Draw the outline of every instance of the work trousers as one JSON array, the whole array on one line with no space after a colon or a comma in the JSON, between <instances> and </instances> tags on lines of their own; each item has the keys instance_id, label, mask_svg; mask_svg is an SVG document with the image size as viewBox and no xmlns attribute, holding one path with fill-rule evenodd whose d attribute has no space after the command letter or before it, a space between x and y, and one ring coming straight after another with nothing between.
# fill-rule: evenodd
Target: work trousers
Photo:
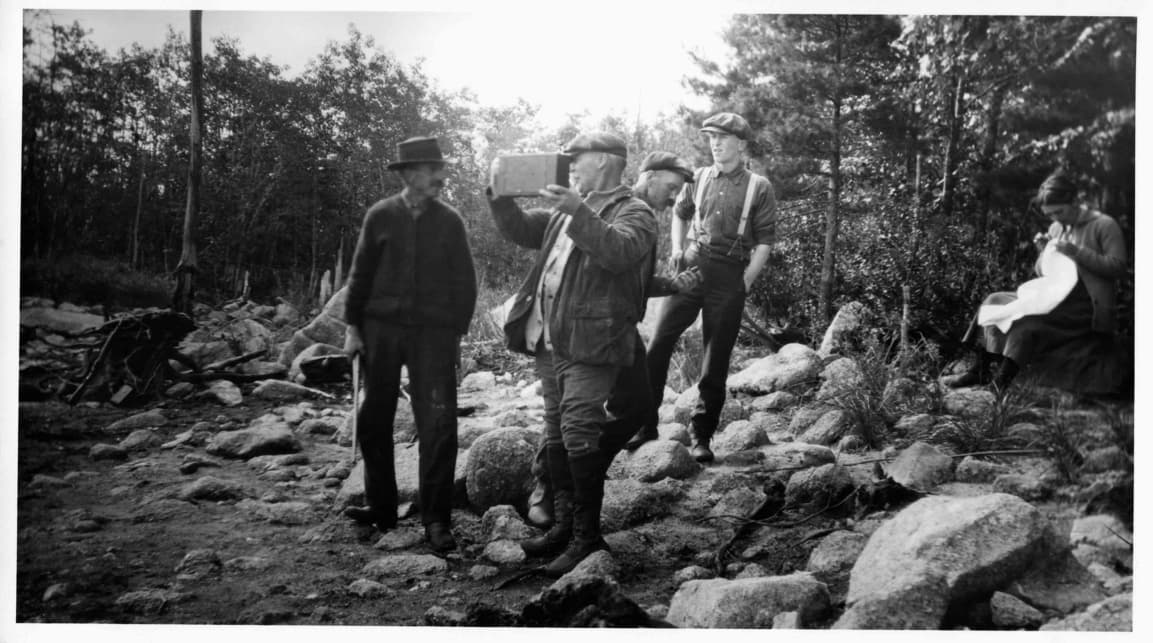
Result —
<instances>
[{"instance_id":1,"label":"work trousers","mask_svg":"<svg viewBox=\"0 0 1153 643\"><path fill-rule=\"evenodd\" d=\"M703 255L699 258L700 282L690 290L671 295L664 303L649 345L647 361L652 400L646 424L656 427L671 357L682 334L695 320L698 314L702 314L702 337L703 341L702 374L698 384L699 400L692 416L693 431L698 438L708 439L715 433L725 398L730 357L738 335L746 294L743 277L744 267L738 263Z\"/></svg>"},{"instance_id":2,"label":"work trousers","mask_svg":"<svg viewBox=\"0 0 1153 643\"><path fill-rule=\"evenodd\" d=\"M615 366L582 364L559 357L542 345L537 346L536 359L536 371L541 382L545 411L545 444L562 445L570 458L598 451L601 437L607 417L605 407L620 369Z\"/></svg>"},{"instance_id":3,"label":"work trousers","mask_svg":"<svg viewBox=\"0 0 1153 643\"><path fill-rule=\"evenodd\" d=\"M457 447L456 362L460 340L453 329L394 325L367 319L362 330L365 347L365 398L358 415L358 440L364 459L365 494L368 506L388 524L395 522L398 501L395 475L393 427L400 388L401 366L407 366L410 385L410 392L419 445L419 505L422 523L450 522Z\"/></svg>"}]
</instances>

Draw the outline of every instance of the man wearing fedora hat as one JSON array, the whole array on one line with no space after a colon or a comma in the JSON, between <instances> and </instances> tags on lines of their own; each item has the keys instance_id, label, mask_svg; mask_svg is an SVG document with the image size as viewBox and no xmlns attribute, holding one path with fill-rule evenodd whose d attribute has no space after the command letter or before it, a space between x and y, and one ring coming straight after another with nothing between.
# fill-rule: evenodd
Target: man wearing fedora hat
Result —
<instances>
[{"instance_id":1,"label":"man wearing fedora hat","mask_svg":"<svg viewBox=\"0 0 1153 643\"><path fill-rule=\"evenodd\" d=\"M602 431L599 445L604 463L608 465L647 419L651 398L644 344L638 332L635 340L634 357L631 365L621 369L605 406L607 420ZM647 155L640 165L640 174L632 189L633 195L642 200L656 212L672 206L683 185L693 180L693 169L683 159L669 152L656 151ZM537 481L529 500L528 520L533 524L545 528L551 527L554 521L553 495L545 448L543 442L534 459L532 472ZM666 296L676 291L676 286L669 279L654 274L656 253L655 246L647 261L646 273L652 275L646 289L646 297ZM527 541L521 545L533 551L533 542Z\"/></svg>"},{"instance_id":2,"label":"man wearing fedora hat","mask_svg":"<svg viewBox=\"0 0 1153 643\"><path fill-rule=\"evenodd\" d=\"M657 436L658 410L665 386L669 364L678 339L702 312L702 375L698 384L699 398L691 420L694 458L701 462L713 461L710 440L717 428L726 393L729 360L739 331L746 295L765 264L775 237L775 194L768 180L745 169L743 156L752 132L744 117L723 111L705 120L700 131L708 138L714 164L696 171L694 187L685 186L674 207L671 236L671 264L687 268L700 277L665 301L649 344L647 362L653 402L647 423L628 446L633 447ZM686 244L687 233L691 228L692 240Z\"/></svg>"},{"instance_id":3,"label":"man wearing fedora hat","mask_svg":"<svg viewBox=\"0 0 1153 643\"><path fill-rule=\"evenodd\" d=\"M416 137L397 144L397 160L388 164L388 169L399 173L403 186L402 191L371 206L365 216L348 277L346 353L364 355L366 391L357 416L359 446L364 458L366 507L349 507L345 514L386 532L397 524L397 494L393 448L393 426L400 388L401 366L408 368L413 411L419 442L419 508L428 541L437 552L455 549L450 517L457 447L456 370L460 338L467 332L476 301L476 276L463 220L458 211L438 198L445 181L445 160L435 138Z\"/></svg>"},{"instance_id":4,"label":"man wearing fedora hat","mask_svg":"<svg viewBox=\"0 0 1153 643\"><path fill-rule=\"evenodd\" d=\"M608 547L601 536L600 518L607 461L600 444L606 419L605 404L621 371L634 363L638 338L635 325L643 313L645 289L650 276L658 226L652 210L621 183L627 155L624 139L606 132L593 132L576 136L563 151L572 157L571 172L577 183L576 190L552 184L539 192L551 208L523 211L512 197L494 197L491 187L487 192L494 219L503 236L519 245L539 250L533 267L514 299L504 329L509 349L534 356L545 403L545 453L554 493L556 522L546 535L521 544L533 556L564 550L543 569L552 578L565 574L591 553ZM499 173L499 160L492 170Z\"/></svg>"}]
</instances>

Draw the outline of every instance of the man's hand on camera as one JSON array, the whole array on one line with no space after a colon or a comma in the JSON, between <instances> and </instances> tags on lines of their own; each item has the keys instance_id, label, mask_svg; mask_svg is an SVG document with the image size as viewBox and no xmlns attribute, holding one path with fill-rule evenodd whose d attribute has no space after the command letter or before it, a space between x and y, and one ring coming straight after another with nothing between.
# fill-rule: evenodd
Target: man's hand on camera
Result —
<instances>
[{"instance_id":1,"label":"man's hand on camera","mask_svg":"<svg viewBox=\"0 0 1153 643\"><path fill-rule=\"evenodd\" d=\"M539 191L540 196L547 201L549 205L566 214L575 214L580 205L582 200L578 192L574 189L554 184L550 184Z\"/></svg>"}]
</instances>

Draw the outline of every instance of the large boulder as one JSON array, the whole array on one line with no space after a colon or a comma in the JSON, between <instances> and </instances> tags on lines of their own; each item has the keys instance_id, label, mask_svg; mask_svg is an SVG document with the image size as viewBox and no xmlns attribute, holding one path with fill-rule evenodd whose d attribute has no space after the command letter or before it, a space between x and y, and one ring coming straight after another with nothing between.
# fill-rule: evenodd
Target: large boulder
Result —
<instances>
[{"instance_id":1,"label":"large boulder","mask_svg":"<svg viewBox=\"0 0 1153 643\"><path fill-rule=\"evenodd\" d=\"M813 467L833 462L837 459L835 454L829 447L801 442L789 442L762 447L759 451L764 459L762 465L765 470Z\"/></svg>"},{"instance_id":2,"label":"large boulder","mask_svg":"<svg viewBox=\"0 0 1153 643\"><path fill-rule=\"evenodd\" d=\"M747 420L739 420L728 424L713 437L712 448L720 457L730 454L760 447L769 443L769 439L762 427Z\"/></svg>"},{"instance_id":3,"label":"large boulder","mask_svg":"<svg viewBox=\"0 0 1153 643\"><path fill-rule=\"evenodd\" d=\"M1133 632L1132 593L1127 593L1108 598L1090 606L1084 611L1062 619L1051 621L1041 626L1040 631L1086 631L1097 632L1106 631Z\"/></svg>"},{"instance_id":4,"label":"large boulder","mask_svg":"<svg viewBox=\"0 0 1153 643\"><path fill-rule=\"evenodd\" d=\"M831 445L840 440L852 427L852 419L847 411L840 409L833 409L824 413L811 425L796 437L796 441L819 445Z\"/></svg>"},{"instance_id":5,"label":"large boulder","mask_svg":"<svg viewBox=\"0 0 1153 643\"><path fill-rule=\"evenodd\" d=\"M632 452L619 459L623 461L623 476L644 482L655 482L666 478L685 479L697 474L702 468L693 458L686 447L679 442L659 438L645 443Z\"/></svg>"},{"instance_id":6,"label":"large boulder","mask_svg":"<svg viewBox=\"0 0 1153 643\"><path fill-rule=\"evenodd\" d=\"M260 351L267 351L272 347L273 339L271 331L261 323L250 317L233 321L223 331L224 336L233 346L236 352L243 355Z\"/></svg>"},{"instance_id":7,"label":"large boulder","mask_svg":"<svg viewBox=\"0 0 1153 643\"><path fill-rule=\"evenodd\" d=\"M1017 577L1029 567L1034 557L1043 550L1050 533L1048 524L1039 510L1019 498L1005 494L989 494L980 496L959 498L938 496L924 498L908 506L873 533L853 568L847 598L848 608L838 623L843 627L891 627L895 624L907 622L913 627L938 627L949 605L989 594Z\"/></svg>"},{"instance_id":8,"label":"large boulder","mask_svg":"<svg viewBox=\"0 0 1153 643\"><path fill-rule=\"evenodd\" d=\"M304 349L292 360L291 365L288 370L288 379L291 381L296 381L298 376L302 375L304 362L310 362L313 360L333 356L343 356L344 353L342 349L334 345L323 343L316 343ZM308 376L305 375L306 381Z\"/></svg>"},{"instance_id":9,"label":"large boulder","mask_svg":"<svg viewBox=\"0 0 1153 643\"><path fill-rule=\"evenodd\" d=\"M900 485L921 492L930 492L938 485L953 480L953 459L927 443L918 441L902 451L893 462L884 465L885 473Z\"/></svg>"},{"instance_id":10,"label":"large boulder","mask_svg":"<svg viewBox=\"0 0 1153 643\"><path fill-rule=\"evenodd\" d=\"M776 353L760 359L727 379L727 386L731 391L748 393L754 395L764 395L774 391L792 388L815 379L823 366L819 354L803 344L793 343L784 346Z\"/></svg>"},{"instance_id":11,"label":"large boulder","mask_svg":"<svg viewBox=\"0 0 1153 643\"><path fill-rule=\"evenodd\" d=\"M297 355L305 348L316 343L323 343L335 346L343 346L345 332L347 325L344 316L347 297L347 287L343 287L332 296L318 315L303 328L295 332L291 339L282 346L279 361L286 366L290 366Z\"/></svg>"},{"instance_id":12,"label":"large boulder","mask_svg":"<svg viewBox=\"0 0 1153 643\"><path fill-rule=\"evenodd\" d=\"M531 492L534 485L531 468L541 437L540 432L524 428L509 427L496 429L477 438L469 450L465 470L467 494L472 507L481 513L490 507L498 505L521 505Z\"/></svg>"},{"instance_id":13,"label":"large boulder","mask_svg":"<svg viewBox=\"0 0 1153 643\"><path fill-rule=\"evenodd\" d=\"M785 491L787 505L793 507L806 506L819 510L837 505L856 489L853 478L846 467L832 463L797 472L789 478Z\"/></svg>"},{"instance_id":14,"label":"large boulder","mask_svg":"<svg viewBox=\"0 0 1153 643\"><path fill-rule=\"evenodd\" d=\"M670 624L683 628L769 628L776 615L788 612L799 612L801 623L816 621L830 608L829 596L825 585L806 572L800 572L785 576L749 578L731 580L721 579L693 580L683 583L672 598L666 618Z\"/></svg>"},{"instance_id":15,"label":"large boulder","mask_svg":"<svg viewBox=\"0 0 1153 643\"><path fill-rule=\"evenodd\" d=\"M846 304L839 309L826 331L817 353L823 358L853 347L854 343L854 334L860 330L868 310L866 306L859 302L854 301Z\"/></svg>"},{"instance_id":16,"label":"large boulder","mask_svg":"<svg viewBox=\"0 0 1153 643\"><path fill-rule=\"evenodd\" d=\"M621 480L606 480L602 514L602 524L605 532L609 533L667 516L672 512L672 505L685 495L684 484L670 479L665 479L655 483L644 483L629 479Z\"/></svg>"},{"instance_id":17,"label":"large boulder","mask_svg":"<svg viewBox=\"0 0 1153 643\"><path fill-rule=\"evenodd\" d=\"M213 436L206 446L207 453L229 458L246 459L261 455L271 454L294 453L301 450L301 444L290 427L275 415L267 416L256 419L248 428L231 431L223 431Z\"/></svg>"},{"instance_id":18,"label":"large boulder","mask_svg":"<svg viewBox=\"0 0 1153 643\"><path fill-rule=\"evenodd\" d=\"M817 394L817 400L826 401L836 400L849 397L861 388L864 382L864 374L858 362L854 359L847 357L842 357L834 361L824 368L819 375L823 382Z\"/></svg>"}]
</instances>

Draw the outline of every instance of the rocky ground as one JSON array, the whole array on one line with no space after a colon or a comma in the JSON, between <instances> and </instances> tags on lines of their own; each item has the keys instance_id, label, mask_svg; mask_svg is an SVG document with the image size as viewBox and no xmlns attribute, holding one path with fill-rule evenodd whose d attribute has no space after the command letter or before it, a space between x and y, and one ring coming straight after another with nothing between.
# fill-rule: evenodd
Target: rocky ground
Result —
<instances>
[{"instance_id":1,"label":"rocky ground","mask_svg":"<svg viewBox=\"0 0 1153 643\"><path fill-rule=\"evenodd\" d=\"M284 308L258 311L245 303L226 311L203 311L199 332L181 346L203 365L264 348L280 351L278 361L246 366L253 381L184 382L158 400L127 409L100 400L65 404L52 395L20 403L17 497L16 617L19 622L454 625L627 625L695 627L1129 630L1132 626L1132 403L1087 404L1057 392L1037 391L1005 401L979 389L946 394L932 381L894 377L878 383L874 366L861 356L841 356L834 341L818 350L795 344L767 357L754 350L739 358L716 447L718 462L702 468L688 456L686 422L694 393L668 391L659 439L617 459L610 471L603 518L612 554L598 554L557 584L535 575L514 541L536 531L523 522L542 405L525 361L504 357L498 365L474 355L460 389L460 446L454 531L461 547L444 557L426 548L414 516L385 536L340 517L342 507L363 501L362 481L352 453L348 417L352 402L347 382L308 382L297 356L329 353L341 329L322 314L305 324ZM67 365L65 331L28 312L22 334L22 372L27 379ZM398 476L405 514L415 500L416 450L410 413L403 401L395 430Z\"/></svg>"}]
</instances>

